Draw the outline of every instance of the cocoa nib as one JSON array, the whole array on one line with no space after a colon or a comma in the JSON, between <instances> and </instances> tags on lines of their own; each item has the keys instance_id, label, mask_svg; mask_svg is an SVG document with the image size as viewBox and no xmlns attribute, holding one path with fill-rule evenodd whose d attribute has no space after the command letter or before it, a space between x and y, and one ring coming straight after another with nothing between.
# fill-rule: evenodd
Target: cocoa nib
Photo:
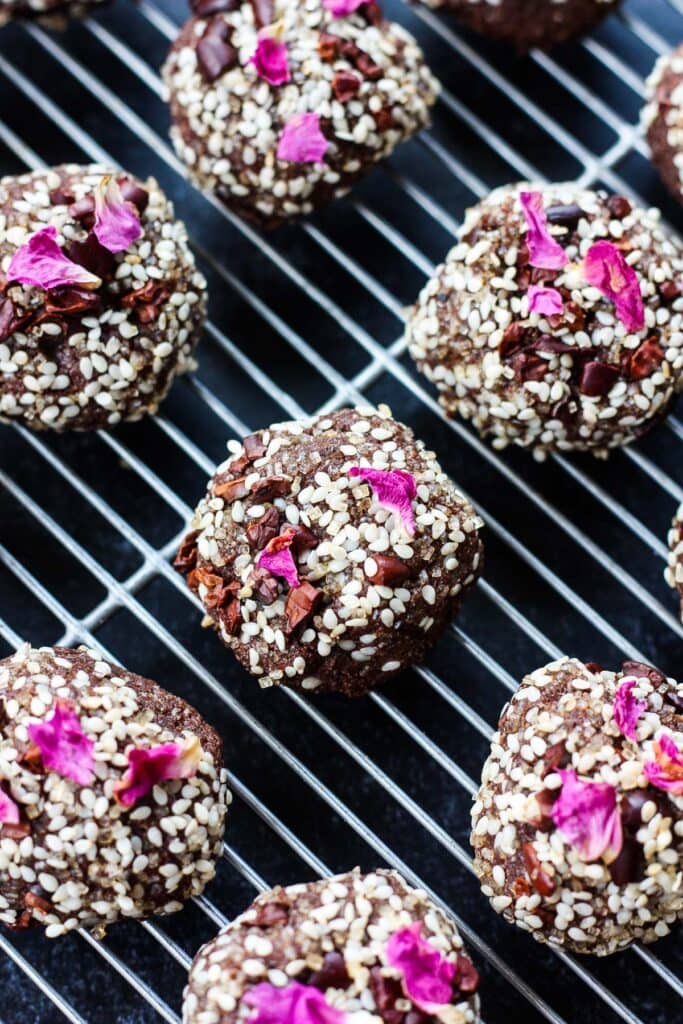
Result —
<instances>
[{"instance_id":1,"label":"cocoa nib","mask_svg":"<svg viewBox=\"0 0 683 1024\"><path fill-rule=\"evenodd\" d=\"M236 66L238 59L237 51L230 42L231 34L231 27L219 16L209 23L196 49L197 60L201 74L207 82L213 82L227 71Z\"/></svg>"},{"instance_id":2,"label":"cocoa nib","mask_svg":"<svg viewBox=\"0 0 683 1024\"><path fill-rule=\"evenodd\" d=\"M620 220L626 217L632 210L631 204L627 198L621 195L611 195L607 201L608 208L613 218Z\"/></svg>"},{"instance_id":3,"label":"cocoa nib","mask_svg":"<svg viewBox=\"0 0 683 1024\"><path fill-rule=\"evenodd\" d=\"M238 10L241 6L243 0L193 0L191 7L194 13L201 17L206 17L213 14L224 12L230 12Z\"/></svg>"},{"instance_id":4,"label":"cocoa nib","mask_svg":"<svg viewBox=\"0 0 683 1024\"><path fill-rule=\"evenodd\" d=\"M241 611L239 601L234 597L220 612L220 619L226 631L230 635L234 635L237 633L241 623Z\"/></svg>"},{"instance_id":5,"label":"cocoa nib","mask_svg":"<svg viewBox=\"0 0 683 1024\"><path fill-rule=\"evenodd\" d=\"M515 353L510 359L510 364L520 379L525 381L532 380L542 380L548 371L548 364L546 360L530 351L526 350Z\"/></svg>"},{"instance_id":6,"label":"cocoa nib","mask_svg":"<svg viewBox=\"0 0 683 1024\"><path fill-rule=\"evenodd\" d=\"M409 579L413 574L413 570L405 563L395 556L377 553L373 553L373 558L376 563L378 568L376 573L369 578L371 583L393 587Z\"/></svg>"},{"instance_id":7,"label":"cocoa nib","mask_svg":"<svg viewBox=\"0 0 683 1024\"><path fill-rule=\"evenodd\" d=\"M315 548L318 544L318 538L310 529L300 524L288 528L291 530L291 549L294 554L298 555L307 550Z\"/></svg>"},{"instance_id":8,"label":"cocoa nib","mask_svg":"<svg viewBox=\"0 0 683 1024\"><path fill-rule=\"evenodd\" d=\"M251 0L251 5L253 10L255 22L258 28L262 28L271 24L275 19L275 9L274 0Z\"/></svg>"},{"instance_id":9,"label":"cocoa nib","mask_svg":"<svg viewBox=\"0 0 683 1024\"><path fill-rule=\"evenodd\" d=\"M214 495L223 499L228 503L232 503L239 499L245 498L249 492L246 486L246 477L241 477L234 479L225 481L214 486Z\"/></svg>"},{"instance_id":10,"label":"cocoa nib","mask_svg":"<svg viewBox=\"0 0 683 1024\"><path fill-rule=\"evenodd\" d=\"M170 295L170 290L164 283L153 280L149 280L144 286L128 293L122 299L122 305L133 309L140 323L146 324L155 321L158 317L160 308Z\"/></svg>"},{"instance_id":11,"label":"cocoa nib","mask_svg":"<svg viewBox=\"0 0 683 1024\"><path fill-rule=\"evenodd\" d=\"M279 585L277 579L265 569L260 568L256 568L252 573L248 581L253 590L255 596L259 598L264 605L269 605L273 603L279 594Z\"/></svg>"},{"instance_id":12,"label":"cocoa nib","mask_svg":"<svg viewBox=\"0 0 683 1024\"><path fill-rule=\"evenodd\" d=\"M321 32L319 37L318 46L318 52L322 60L328 63L334 61L341 48L342 40L337 36L330 33Z\"/></svg>"},{"instance_id":13,"label":"cocoa nib","mask_svg":"<svg viewBox=\"0 0 683 1024\"><path fill-rule=\"evenodd\" d=\"M381 967L377 966L370 969L370 988L377 1011L385 1024L402 1024L404 1015L402 1011L396 1008L396 1002L403 999L403 993L399 979L384 977Z\"/></svg>"},{"instance_id":14,"label":"cocoa nib","mask_svg":"<svg viewBox=\"0 0 683 1024\"><path fill-rule=\"evenodd\" d=\"M583 394L594 397L601 397L607 395L618 379L619 375L618 368L610 364L594 361L585 364L581 373L579 389Z\"/></svg>"},{"instance_id":15,"label":"cocoa nib","mask_svg":"<svg viewBox=\"0 0 683 1024\"><path fill-rule=\"evenodd\" d=\"M9 297L0 300L0 342L4 341L14 333L19 330L33 318L33 312L20 313L15 306L13 302Z\"/></svg>"},{"instance_id":16,"label":"cocoa nib","mask_svg":"<svg viewBox=\"0 0 683 1024\"><path fill-rule=\"evenodd\" d=\"M337 950L325 954L323 967L312 974L308 980L308 984L313 986L324 992L329 988L345 990L351 983L351 979L347 971L344 958Z\"/></svg>"},{"instance_id":17,"label":"cocoa nib","mask_svg":"<svg viewBox=\"0 0 683 1024\"><path fill-rule=\"evenodd\" d=\"M44 309L36 321L45 319L56 314L63 317L71 317L86 312L90 314L96 314L102 310L102 301L99 295L91 291L68 287L51 288L47 291Z\"/></svg>"},{"instance_id":18,"label":"cocoa nib","mask_svg":"<svg viewBox=\"0 0 683 1024\"><path fill-rule=\"evenodd\" d=\"M209 610L226 608L235 603L239 603L235 599L241 585L236 581L232 581L228 583L221 581L221 583L209 591L206 595L204 601L205 607Z\"/></svg>"},{"instance_id":19,"label":"cocoa nib","mask_svg":"<svg viewBox=\"0 0 683 1024\"><path fill-rule=\"evenodd\" d=\"M454 986L458 991L469 994L476 992L479 986L480 978L479 973L468 956L464 954L458 954L456 962L456 973L454 982Z\"/></svg>"},{"instance_id":20,"label":"cocoa nib","mask_svg":"<svg viewBox=\"0 0 683 1024\"><path fill-rule=\"evenodd\" d=\"M363 5L360 9L358 13L365 18L368 23L375 27L381 25L384 19L380 5L372 0L371 1Z\"/></svg>"},{"instance_id":21,"label":"cocoa nib","mask_svg":"<svg viewBox=\"0 0 683 1024\"><path fill-rule=\"evenodd\" d=\"M31 828L29 823L20 821L18 824L8 823L0 823L0 837L18 840L25 838L31 834Z\"/></svg>"},{"instance_id":22,"label":"cocoa nib","mask_svg":"<svg viewBox=\"0 0 683 1024\"><path fill-rule=\"evenodd\" d=\"M570 345L558 338L555 338L550 335L543 334L534 342L532 347L537 351L552 353L556 354L573 353L576 351L575 346Z\"/></svg>"},{"instance_id":23,"label":"cocoa nib","mask_svg":"<svg viewBox=\"0 0 683 1024\"><path fill-rule=\"evenodd\" d=\"M348 70L339 70L334 75L332 81L332 87L335 97L339 102L344 103L353 98L357 93L360 87L360 80L357 75Z\"/></svg>"},{"instance_id":24,"label":"cocoa nib","mask_svg":"<svg viewBox=\"0 0 683 1024\"><path fill-rule=\"evenodd\" d=\"M505 330L501 341L498 350L501 359L506 359L522 349L525 345L526 329L524 325L520 322L512 322Z\"/></svg>"},{"instance_id":25,"label":"cocoa nib","mask_svg":"<svg viewBox=\"0 0 683 1024\"><path fill-rule=\"evenodd\" d=\"M585 215L585 211L577 204L563 205L560 204L549 207L546 211L546 216L549 223L566 227L572 229L576 227L580 219Z\"/></svg>"},{"instance_id":26,"label":"cocoa nib","mask_svg":"<svg viewBox=\"0 0 683 1024\"><path fill-rule=\"evenodd\" d=\"M64 185L63 185L51 190L48 194L52 206L63 205L69 206L74 202L75 198L72 192Z\"/></svg>"},{"instance_id":27,"label":"cocoa nib","mask_svg":"<svg viewBox=\"0 0 683 1024\"><path fill-rule=\"evenodd\" d=\"M635 882L643 878L645 869L645 860L643 848L633 836L626 835L623 840L622 848L616 859L608 866L612 880L620 886Z\"/></svg>"},{"instance_id":28,"label":"cocoa nib","mask_svg":"<svg viewBox=\"0 0 683 1024\"><path fill-rule=\"evenodd\" d=\"M32 891L27 891L24 896L24 904L26 908L35 910L42 915L50 912L52 908L50 901L38 894Z\"/></svg>"},{"instance_id":29,"label":"cocoa nib","mask_svg":"<svg viewBox=\"0 0 683 1024\"><path fill-rule=\"evenodd\" d=\"M269 476L258 481L252 486L250 494L257 502L266 501L271 501L277 497L283 497L290 493L292 482L290 478L285 476Z\"/></svg>"},{"instance_id":30,"label":"cocoa nib","mask_svg":"<svg viewBox=\"0 0 683 1024\"><path fill-rule=\"evenodd\" d=\"M250 920L249 924L258 927L262 927L266 928L274 925L287 923L289 916L289 905L283 902L273 901L256 906L256 917Z\"/></svg>"},{"instance_id":31,"label":"cocoa nib","mask_svg":"<svg viewBox=\"0 0 683 1024\"><path fill-rule=\"evenodd\" d=\"M69 258L103 280L112 279L116 268L116 260L113 254L100 244L94 233L90 232L83 242L73 241L69 243L66 249L66 253Z\"/></svg>"},{"instance_id":32,"label":"cocoa nib","mask_svg":"<svg viewBox=\"0 0 683 1024\"><path fill-rule=\"evenodd\" d=\"M19 760L31 773L42 775L46 774L41 751L37 744L31 743L20 755Z\"/></svg>"},{"instance_id":33,"label":"cocoa nib","mask_svg":"<svg viewBox=\"0 0 683 1024\"><path fill-rule=\"evenodd\" d=\"M651 335L642 342L638 349L630 353L627 365L627 373L630 379L634 381L641 380L649 376L655 371L665 358L665 352L659 343L657 335Z\"/></svg>"},{"instance_id":34,"label":"cocoa nib","mask_svg":"<svg viewBox=\"0 0 683 1024\"><path fill-rule=\"evenodd\" d=\"M543 767L542 778L558 769L556 768L566 766L569 762L569 756L566 750L565 741L561 740L546 748L543 758Z\"/></svg>"},{"instance_id":35,"label":"cocoa nib","mask_svg":"<svg viewBox=\"0 0 683 1024\"><path fill-rule=\"evenodd\" d=\"M148 191L136 182L126 178L118 178L117 182L124 200L133 204L141 216L144 213L149 203L149 195Z\"/></svg>"},{"instance_id":36,"label":"cocoa nib","mask_svg":"<svg viewBox=\"0 0 683 1024\"><path fill-rule=\"evenodd\" d=\"M250 522L246 529L247 540L251 547L257 550L262 550L272 538L278 535L280 528L280 514L277 508L273 506L269 509L259 519Z\"/></svg>"},{"instance_id":37,"label":"cocoa nib","mask_svg":"<svg viewBox=\"0 0 683 1024\"><path fill-rule=\"evenodd\" d=\"M186 535L172 564L174 569L181 574L186 575L195 568L197 559L197 547L196 543L199 531L192 531Z\"/></svg>"},{"instance_id":38,"label":"cocoa nib","mask_svg":"<svg viewBox=\"0 0 683 1024\"><path fill-rule=\"evenodd\" d=\"M304 580L299 586L289 590L285 606L285 612L287 620L285 630L286 634L290 635L299 627L308 620L323 597L323 592Z\"/></svg>"},{"instance_id":39,"label":"cocoa nib","mask_svg":"<svg viewBox=\"0 0 683 1024\"><path fill-rule=\"evenodd\" d=\"M244 450L241 456L234 459L229 465L230 471L240 474L253 462L265 453L266 447L263 443L259 434L255 433L244 438L243 445Z\"/></svg>"},{"instance_id":40,"label":"cocoa nib","mask_svg":"<svg viewBox=\"0 0 683 1024\"><path fill-rule=\"evenodd\" d=\"M551 878L542 866L533 843L528 842L523 844L522 850L525 864L532 886L543 896L550 896L555 890L555 884Z\"/></svg>"},{"instance_id":41,"label":"cocoa nib","mask_svg":"<svg viewBox=\"0 0 683 1024\"><path fill-rule=\"evenodd\" d=\"M653 686L658 686L667 681L665 675L661 671L654 667L647 664L634 661L624 661L621 670L623 675L634 675L638 677L646 678L651 682Z\"/></svg>"}]
</instances>

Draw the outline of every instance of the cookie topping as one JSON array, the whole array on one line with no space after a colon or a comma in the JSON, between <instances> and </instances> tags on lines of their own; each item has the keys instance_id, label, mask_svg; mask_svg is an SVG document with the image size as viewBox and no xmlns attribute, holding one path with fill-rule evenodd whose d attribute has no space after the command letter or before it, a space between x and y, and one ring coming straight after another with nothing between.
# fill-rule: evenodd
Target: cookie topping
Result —
<instances>
[{"instance_id":1,"label":"cookie topping","mask_svg":"<svg viewBox=\"0 0 683 1024\"><path fill-rule=\"evenodd\" d=\"M395 933L388 942L386 954L388 963L402 973L404 987L406 994L416 1006L428 1013L433 1013L436 1007L450 1002L453 994L452 984L456 971L456 965L445 958L433 944L421 937L422 923L418 921L413 924Z\"/></svg>"},{"instance_id":2,"label":"cookie topping","mask_svg":"<svg viewBox=\"0 0 683 1024\"><path fill-rule=\"evenodd\" d=\"M614 719L619 729L625 737L635 742L637 741L636 729L638 720L647 707L647 701L637 699L632 692L638 685L637 679L631 678L623 681L616 690L614 705Z\"/></svg>"},{"instance_id":3,"label":"cookie topping","mask_svg":"<svg viewBox=\"0 0 683 1024\"><path fill-rule=\"evenodd\" d=\"M7 280L39 288L48 289L67 285L76 286L86 289L96 289L103 283L99 278L68 258L57 243L57 232L53 225L48 225L35 233L14 253L7 271Z\"/></svg>"},{"instance_id":4,"label":"cookie topping","mask_svg":"<svg viewBox=\"0 0 683 1024\"><path fill-rule=\"evenodd\" d=\"M131 808L143 797L149 793L157 783L174 779L189 779L195 775L202 755L201 745L197 737L192 736L180 743L168 743L147 749L133 748L128 753L128 769L121 781L114 783L113 790L116 800L125 807Z\"/></svg>"},{"instance_id":5,"label":"cookie topping","mask_svg":"<svg viewBox=\"0 0 683 1024\"><path fill-rule=\"evenodd\" d=\"M655 761L645 763L644 768L644 773L649 782L659 789L683 797L683 752L679 751L677 746L672 737L663 733L654 743L654 751Z\"/></svg>"},{"instance_id":6,"label":"cookie topping","mask_svg":"<svg viewBox=\"0 0 683 1024\"><path fill-rule=\"evenodd\" d=\"M95 215L93 232L101 245L113 254L125 251L142 236L142 230L139 211L134 203L125 199L114 175L103 176L94 193Z\"/></svg>"},{"instance_id":7,"label":"cookie topping","mask_svg":"<svg viewBox=\"0 0 683 1024\"><path fill-rule=\"evenodd\" d=\"M323 0L323 7L332 13L335 17L339 18L347 16L357 11L360 7L368 2L368 0Z\"/></svg>"},{"instance_id":8,"label":"cookie topping","mask_svg":"<svg viewBox=\"0 0 683 1024\"><path fill-rule=\"evenodd\" d=\"M644 327L644 307L638 277L615 244L605 240L600 240L592 245L585 256L583 267L587 282L597 288L614 303L617 315L629 331L638 332Z\"/></svg>"},{"instance_id":9,"label":"cookie topping","mask_svg":"<svg viewBox=\"0 0 683 1024\"><path fill-rule=\"evenodd\" d=\"M30 724L27 729L29 737L38 749L44 768L55 772L65 778L71 779L82 786L89 786L93 783L95 761L93 756L94 742L84 734L80 721L71 704L60 699L56 704L53 713L43 722Z\"/></svg>"},{"instance_id":10,"label":"cookie topping","mask_svg":"<svg viewBox=\"0 0 683 1024\"><path fill-rule=\"evenodd\" d=\"M552 819L555 825L584 861L589 862L603 858L608 864L618 856L623 842L621 819L618 811L616 790L611 784L584 782L579 779L575 771L558 769L557 773L563 781L560 795L552 808Z\"/></svg>"},{"instance_id":11,"label":"cookie topping","mask_svg":"<svg viewBox=\"0 0 683 1024\"><path fill-rule=\"evenodd\" d=\"M561 269L570 261L563 248L550 234L544 207L543 193L536 191L520 193L519 199L528 227L526 242L529 252L529 264L533 267L548 269Z\"/></svg>"},{"instance_id":12,"label":"cookie topping","mask_svg":"<svg viewBox=\"0 0 683 1024\"><path fill-rule=\"evenodd\" d=\"M9 795L5 791L1 784L0 787L0 825L18 825L20 821L20 816L19 807ZM0 838L6 830L0 827Z\"/></svg>"},{"instance_id":13,"label":"cookie topping","mask_svg":"<svg viewBox=\"0 0 683 1024\"><path fill-rule=\"evenodd\" d=\"M275 576L283 578L290 588L297 588L300 584L297 568L292 555L291 549L296 533L290 528L286 528L281 534L269 541L258 560L258 566Z\"/></svg>"},{"instance_id":14,"label":"cookie topping","mask_svg":"<svg viewBox=\"0 0 683 1024\"><path fill-rule=\"evenodd\" d=\"M349 469L349 476L359 478L370 485L378 503L396 514L402 523L407 533L412 536L415 532L415 520L412 506L412 502L416 495L417 491L414 477L410 473L400 470L385 471L358 466L354 466Z\"/></svg>"},{"instance_id":15,"label":"cookie topping","mask_svg":"<svg viewBox=\"0 0 683 1024\"><path fill-rule=\"evenodd\" d=\"M279 86L289 81L291 77L289 69L287 45L278 39L271 29L263 29L259 32L257 47L249 63L253 64L259 76L273 86Z\"/></svg>"},{"instance_id":16,"label":"cookie topping","mask_svg":"<svg viewBox=\"0 0 683 1024\"><path fill-rule=\"evenodd\" d=\"M277 150L277 156L278 160L300 163L322 163L329 144L320 127L320 115L316 113L301 113L293 116L284 126L280 135Z\"/></svg>"},{"instance_id":17,"label":"cookie topping","mask_svg":"<svg viewBox=\"0 0 683 1024\"><path fill-rule=\"evenodd\" d=\"M557 289L550 287L546 287L534 284L530 285L527 293L529 312L547 316L561 314L563 310L563 301L562 296Z\"/></svg>"},{"instance_id":18,"label":"cookie topping","mask_svg":"<svg viewBox=\"0 0 683 1024\"><path fill-rule=\"evenodd\" d=\"M283 987L277 987L268 983L261 983L246 993L243 1000L245 1004L256 1008L257 1012L250 1019L250 1024L344 1024L346 1015L328 1004L321 992L316 988L294 981Z\"/></svg>"}]
</instances>

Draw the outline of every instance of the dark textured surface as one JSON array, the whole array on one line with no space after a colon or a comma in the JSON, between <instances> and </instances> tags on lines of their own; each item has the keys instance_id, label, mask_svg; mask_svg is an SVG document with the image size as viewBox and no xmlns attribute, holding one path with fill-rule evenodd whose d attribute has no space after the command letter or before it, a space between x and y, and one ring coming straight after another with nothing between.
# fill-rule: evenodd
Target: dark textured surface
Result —
<instances>
[{"instance_id":1,"label":"dark textured surface","mask_svg":"<svg viewBox=\"0 0 683 1024\"><path fill-rule=\"evenodd\" d=\"M198 378L176 384L159 420L119 429L113 436L37 438L0 428L0 656L10 651L9 629L39 644L59 641L70 615L75 627L112 594L86 624L117 659L191 701L223 735L227 763L246 786L333 870L403 858L493 950L568 1023L615 1024L623 1017L612 997L602 998L562 962L493 915L454 843L466 853L470 797L452 762L476 780L509 683L550 657L542 637L524 632L492 597L491 587L560 650L614 667L634 648L672 674L680 673L681 633L676 628L676 600L662 580L664 541L682 485L680 405L673 421L605 464L583 457L537 466L522 451L496 456L464 427L441 420L406 353L391 350L401 332L398 310L413 301L430 268L452 244L452 227L481 191L523 176L527 160L541 175L611 184L599 160L606 156L629 185L681 227L680 213L641 150L624 134L636 124L642 97L636 85L654 64L655 47L683 39L683 19L666 0L629 0L624 12L643 19L645 28L616 16L603 23L591 44L560 48L551 58L518 60L505 49L456 30L456 22L392 0L385 9L415 31L433 67L455 99L438 104L428 142L414 140L365 181L355 195L414 247L372 228L352 198L332 206L306 226L291 227L267 238L282 262L276 267L253 235L224 219L165 163L166 109L126 55L112 56L103 29L136 54L149 75L162 64L169 43L140 9L122 0L97 16L96 31L80 23L53 37L12 25L0 34L0 115L5 126L49 163L94 157L90 138L137 174L156 174L203 247L227 267L227 279L200 255L211 288L211 318L235 347L208 333L200 346ZM487 521L485 581L469 596L458 624L472 644L450 633L431 653L427 667L444 681L440 691L414 671L391 684L381 699L349 704L333 697L302 704L283 692L261 693L200 623L185 589L145 556L162 549L168 557L229 436L290 415L283 390L305 411L314 411L336 394L335 372L348 379L368 369L358 383L368 401L384 402L438 453L444 468L473 499ZM78 935L49 945L41 936L12 936L8 940L90 1024L156 1024L164 1018ZM582 961L581 966L646 1024L671 1024L680 1014L678 996L634 951L603 961ZM227 841L269 884L311 878L314 872L237 794ZM151 934L133 924L113 929L105 945L178 1013L185 971ZM539 1024L545 1017L465 938L482 973L482 1010L487 1024ZM17 967L0 954L1 1017L5 1024L54 1024L62 1015ZM158 926L189 955L218 928L196 905ZM230 862L223 862L208 897L227 917L246 907L255 892ZM680 932L652 949L667 968L683 973ZM22 170L21 151L6 132L0 138L0 169L7 174ZM431 216L396 176L402 174L439 206ZM162 5L178 25L186 15L182 0ZM434 758L415 740L415 728L444 753ZM23 72L39 90L32 100L14 70ZM365 754L386 776L373 777L358 760ZM59 124L46 96L74 118ZM329 793L358 816L348 825ZM144 138L130 110L157 133ZM331 246L358 263L341 267ZM321 780L306 782L293 758ZM395 852L373 849L373 833ZM256 379L245 358L273 382ZM310 718L324 714L327 731ZM65 65L63 53L85 67ZM280 758L275 739L290 752ZM475 643L493 662L482 662Z\"/></svg>"}]
</instances>

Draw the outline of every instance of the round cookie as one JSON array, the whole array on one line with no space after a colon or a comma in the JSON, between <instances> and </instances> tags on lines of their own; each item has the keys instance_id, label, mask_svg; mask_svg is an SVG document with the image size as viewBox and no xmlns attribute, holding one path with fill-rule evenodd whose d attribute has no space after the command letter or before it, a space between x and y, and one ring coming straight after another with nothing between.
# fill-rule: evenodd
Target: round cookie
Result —
<instances>
[{"instance_id":1,"label":"round cookie","mask_svg":"<svg viewBox=\"0 0 683 1024\"><path fill-rule=\"evenodd\" d=\"M230 445L232 456L218 468L196 512L175 564L202 602L218 635L263 686L284 683L297 689L359 696L421 658L455 615L464 592L476 581L481 565L480 519L424 446L408 428L394 421L388 408L345 409L307 421L277 424Z\"/></svg>"},{"instance_id":2,"label":"round cookie","mask_svg":"<svg viewBox=\"0 0 683 1024\"><path fill-rule=\"evenodd\" d=\"M675 198L683 203L683 44L670 54L660 57L646 83L646 105L643 110L642 119L650 148L653 163L658 170L666 186Z\"/></svg>"},{"instance_id":3,"label":"round cookie","mask_svg":"<svg viewBox=\"0 0 683 1024\"><path fill-rule=\"evenodd\" d=\"M683 915L683 893L679 885L683 863L683 686L647 665L627 661L617 673L565 657L528 675L503 711L472 811L474 867L493 908L539 940L580 953L611 954L637 940L651 942L669 933L670 926Z\"/></svg>"},{"instance_id":4,"label":"round cookie","mask_svg":"<svg viewBox=\"0 0 683 1024\"><path fill-rule=\"evenodd\" d=\"M531 449L540 460L551 451L586 450L600 456L641 436L666 414L675 395L683 388L683 247L661 226L658 211L635 208L626 198L582 189L572 184L541 186L522 184L498 189L466 214L459 241L422 291L408 321L407 341L418 366L440 391L440 401L448 415L469 418L483 436L492 436L495 449L512 443Z\"/></svg>"},{"instance_id":5,"label":"round cookie","mask_svg":"<svg viewBox=\"0 0 683 1024\"><path fill-rule=\"evenodd\" d=\"M194 6L195 16L184 26L162 70L170 101L173 144L199 187L214 192L234 211L266 228L309 212L346 193L369 168L429 122L429 110L439 90L414 39L400 26L386 21L377 3L354 4L348 0L200 0Z\"/></svg>"},{"instance_id":6,"label":"round cookie","mask_svg":"<svg viewBox=\"0 0 683 1024\"><path fill-rule=\"evenodd\" d=\"M616 9L621 0L461 0L460 0L421 0L429 7L446 9L453 12L466 26L487 36L510 43L523 53L535 47L547 50L587 33L599 23L605 16Z\"/></svg>"},{"instance_id":7,"label":"round cookie","mask_svg":"<svg viewBox=\"0 0 683 1024\"><path fill-rule=\"evenodd\" d=\"M68 165L0 179L0 421L20 423L38 430L95 429L138 419L155 412L177 375L194 367L192 354L200 334L206 305L205 280L196 269L183 224L174 219L173 207L152 178L143 185L129 175L97 166Z\"/></svg>"},{"instance_id":8,"label":"round cookie","mask_svg":"<svg viewBox=\"0 0 683 1024\"><path fill-rule=\"evenodd\" d=\"M420 890L412 889L396 871L378 870L365 876L356 870L348 874L308 883L276 888L258 896L252 905L199 951L191 967L183 1004L183 1024L249 1022L312 1020L327 1024L372 1024L381 1021L385 1024L475 1024L479 1021L478 974L466 953L455 923Z\"/></svg>"},{"instance_id":9,"label":"round cookie","mask_svg":"<svg viewBox=\"0 0 683 1024\"><path fill-rule=\"evenodd\" d=\"M17 929L39 924L51 938L83 925L100 933L116 919L175 913L189 897L200 894L215 872L215 862L221 854L225 817L229 800L220 738L192 707L154 683L109 663L88 649L31 648L27 644L0 664L0 921Z\"/></svg>"},{"instance_id":10,"label":"round cookie","mask_svg":"<svg viewBox=\"0 0 683 1024\"><path fill-rule=\"evenodd\" d=\"M66 17L82 17L89 13L91 9L100 5L108 0L0 0L0 27L15 19L35 19L45 24L60 27Z\"/></svg>"},{"instance_id":11,"label":"round cookie","mask_svg":"<svg viewBox=\"0 0 683 1024\"><path fill-rule=\"evenodd\" d=\"M665 573L666 580L669 585L678 591L681 601L681 615L683 620L683 504L678 508L668 535L668 540L670 551L668 563Z\"/></svg>"}]
</instances>

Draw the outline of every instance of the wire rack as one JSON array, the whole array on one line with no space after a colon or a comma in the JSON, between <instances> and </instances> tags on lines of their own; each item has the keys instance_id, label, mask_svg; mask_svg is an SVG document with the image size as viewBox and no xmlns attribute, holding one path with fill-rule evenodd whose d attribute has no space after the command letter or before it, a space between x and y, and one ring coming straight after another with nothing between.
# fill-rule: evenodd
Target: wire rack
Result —
<instances>
[{"instance_id":1,"label":"wire rack","mask_svg":"<svg viewBox=\"0 0 683 1024\"><path fill-rule=\"evenodd\" d=\"M196 376L178 383L157 419L105 435L51 437L0 427L0 657L27 638L37 644L88 642L193 702L224 736L235 799L218 876L205 895L173 918L119 925L100 943L83 931L51 944L33 933L0 932L0 1024L178 1022L185 974L195 949L266 886L360 866L393 865L452 909L482 973L483 1016L487 1024L585 1021L669 1024L683 1016L683 954L679 936L605 960L579 959L540 946L500 921L477 891L467 843L470 799L501 707L523 673L564 652L611 665L636 657L678 674L683 630L662 577L666 531L675 506L682 498L683 423L677 417L607 463L558 456L540 467L521 452L496 454L461 423L447 421L405 352L401 313L449 247L464 209L495 185L522 178L572 179L626 193L660 206L673 226L682 221L651 170L638 122L644 79L656 57L683 38L683 0L631 0L593 36L577 45L520 61L420 6L387 1L384 9L416 33L445 88L430 131L406 145L352 195L307 222L264 237L191 187L169 146L158 69L185 13L183 0L120 1L58 35L34 26L10 26L0 34L0 173L67 161L107 160L159 179L186 222L211 290L211 311ZM456 624L424 664L361 704L326 697L311 702L285 690L261 693L199 623L199 611L169 561L227 439L281 419L362 401L387 402L435 451L487 520L487 571Z\"/></svg>"}]
</instances>

